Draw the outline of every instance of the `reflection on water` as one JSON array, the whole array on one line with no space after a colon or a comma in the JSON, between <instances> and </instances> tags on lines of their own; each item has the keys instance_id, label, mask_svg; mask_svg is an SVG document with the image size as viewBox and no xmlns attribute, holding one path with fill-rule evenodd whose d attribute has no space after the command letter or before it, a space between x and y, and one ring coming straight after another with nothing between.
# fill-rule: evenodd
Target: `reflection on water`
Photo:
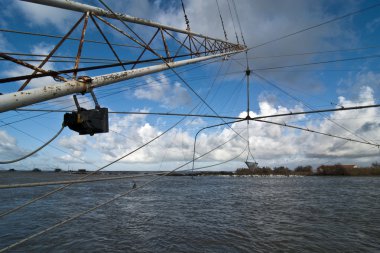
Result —
<instances>
[{"instance_id":1,"label":"reflection on water","mask_svg":"<svg viewBox=\"0 0 380 253\"><path fill-rule=\"evenodd\" d=\"M189 177L165 177L152 184L62 227L34 239L15 249L16 252L176 252L380 252L380 178L352 177L310 177L278 178L262 177L244 178L222 177L198 177L193 180ZM116 181L77 185L71 187L43 201L38 202L19 212L0 219L0 244L1 248L57 222L131 189L133 181L122 180ZM0 191L1 206L0 211L4 211L33 197L57 186L28 189L12 189ZM138 186L148 179L135 180Z\"/></svg>"}]
</instances>

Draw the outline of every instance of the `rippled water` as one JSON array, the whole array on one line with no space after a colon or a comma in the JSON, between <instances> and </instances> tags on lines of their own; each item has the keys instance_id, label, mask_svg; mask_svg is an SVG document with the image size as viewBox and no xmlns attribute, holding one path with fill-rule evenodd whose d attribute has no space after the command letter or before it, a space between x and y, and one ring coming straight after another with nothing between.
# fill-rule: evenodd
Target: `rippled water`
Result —
<instances>
[{"instance_id":1,"label":"rippled water","mask_svg":"<svg viewBox=\"0 0 380 253\"><path fill-rule=\"evenodd\" d=\"M29 241L10 252L380 252L380 177L284 177L280 178L266 177L239 178L229 177L199 177L192 179L188 177L165 177L155 183L135 192L81 218ZM131 189L131 181L116 181L77 185L16 213L0 219L0 249L14 242L117 195ZM45 191L48 187L41 187L30 189L0 190L1 212ZM136 181L139 186L147 179L140 179Z\"/></svg>"}]
</instances>

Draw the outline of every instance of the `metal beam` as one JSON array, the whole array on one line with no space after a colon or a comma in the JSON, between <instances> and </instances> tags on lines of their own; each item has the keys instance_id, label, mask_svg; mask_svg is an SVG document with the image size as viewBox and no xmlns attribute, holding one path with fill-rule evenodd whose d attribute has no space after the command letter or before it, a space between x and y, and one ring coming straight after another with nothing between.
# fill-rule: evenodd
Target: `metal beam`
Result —
<instances>
[{"instance_id":1,"label":"metal beam","mask_svg":"<svg viewBox=\"0 0 380 253\"><path fill-rule=\"evenodd\" d=\"M201 57L163 64L136 69L119 72L93 77L91 79L87 78L88 82L78 80L74 80L62 83L47 85L43 87L39 88L30 89L23 91L0 95L0 112L4 112L26 106L41 102L76 93L85 93L91 90L91 89L119 82L169 69L178 67L219 57L223 57L232 54L243 52L245 51L243 50L238 51L214 55Z\"/></svg>"},{"instance_id":2,"label":"metal beam","mask_svg":"<svg viewBox=\"0 0 380 253\"><path fill-rule=\"evenodd\" d=\"M22 0L22 1L40 4L79 12L90 12L95 15L115 19L120 19L124 21L153 27L160 28L193 36L197 36L203 38L220 41L224 41L220 39L210 37L197 33L192 32L174 27L165 25L148 20L131 16L126 14L116 13L117 16L106 10L101 8L89 5L67 0ZM238 45L238 44L229 43L229 44Z\"/></svg>"}]
</instances>

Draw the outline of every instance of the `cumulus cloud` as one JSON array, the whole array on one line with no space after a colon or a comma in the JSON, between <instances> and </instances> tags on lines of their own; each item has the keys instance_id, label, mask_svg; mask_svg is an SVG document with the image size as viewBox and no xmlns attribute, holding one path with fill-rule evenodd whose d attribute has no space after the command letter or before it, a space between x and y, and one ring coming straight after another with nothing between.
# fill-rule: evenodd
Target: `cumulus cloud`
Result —
<instances>
[{"instance_id":1,"label":"cumulus cloud","mask_svg":"<svg viewBox=\"0 0 380 253\"><path fill-rule=\"evenodd\" d=\"M322 22L357 8L356 3L344 1L344 7L328 9L324 2L312 2L299 0L277 1L273 0L256 2L253 5L251 0L242 0L237 2L236 6L246 43L249 48L282 36ZM260 69L277 66L289 65L289 61L293 64L310 62L319 59L326 59L326 56L316 55L305 55L294 57L256 58L260 56L272 56L296 53L328 50L345 47L351 47L357 42L356 33L349 28L350 21L333 23L273 43L250 50L248 54L250 67L254 69ZM219 15L214 1L193 0L184 2L192 31L198 32L213 37L224 38ZM283 71L259 71L263 76L271 75L271 79L275 81L281 81L281 84L287 87L295 87L302 83L307 83L311 93L318 94L324 90L325 84L321 81L319 76L300 71L295 72ZM153 19L165 24L183 28L185 27L184 17L180 6L172 5L165 8L158 8L162 5L157 5L158 10L152 15ZM231 18L227 1L219 1L221 12L228 36L230 42L236 42L234 25L240 38L240 32L236 17ZM242 71L240 64L231 64L230 71ZM232 58L239 59L245 66L245 58L239 55Z\"/></svg>"},{"instance_id":2,"label":"cumulus cloud","mask_svg":"<svg viewBox=\"0 0 380 253\"><path fill-rule=\"evenodd\" d=\"M378 151L367 145L350 142L330 137L314 134L267 123L251 121L248 126L246 122L231 124L231 129L227 127L219 127L201 132L197 138L196 151L196 157L205 153L229 140L226 144L196 162L198 167L204 162L222 162L237 156L241 154L239 161L243 164L247 154L247 141L239 137L233 138L238 131L243 138L248 138L247 126L249 134L250 151L260 165L283 165L294 166L309 163L313 165L331 161L336 162L348 162L368 164L374 161ZM179 163L192 160L194 140L194 129L200 129L203 124L208 125L203 120L188 121L184 121L183 125L179 125L152 143L135 152L141 146L164 132L166 128L154 122L145 115L130 115L121 117L111 116L109 133L92 136L80 136L74 132L61 138L57 143L62 147L69 150L72 155L63 155L57 158L66 163L74 161L73 157L87 159L94 158L94 153L98 162L108 163L130 153L125 159L121 160L121 169L135 169L137 164L147 166L151 169L159 169L161 162L168 163ZM359 140L364 139L374 143L378 139L380 111L374 108L362 110L334 112L323 118L316 118L302 115L265 119L270 121L300 126L326 133ZM274 104L275 99L267 102L263 97L259 103L259 111L249 113L252 118L260 116L293 112L305 110L301 105L296 105L290 108ZM345 106L363 105L362 97L373 98L373 90L369 87L362 87L361 91L356 97L351 99L341 96L338 100ZM15 139L0 131L0 151L17 150ZM352 131L354 135L332 123L331 119L343 127ZM246 112L241 112L238 116L242 118L246 117ZM145 108L143 112L149 112Z\"/></svg>"},{"instance_id":3,"label":"cumulus cloud","mask_svg":"<svg viewBox=\"0 0 380 253\"><path fill-rule=\"evenodd\" d=\"M10 136L7 132L0 130L0 154L1 160L9 160L23 156L27 152L18 146L16 138Z\"/></svg>"},{"instance_id":4,"label":"cumulus cloud","mask_svg":"<svg viewBox=\"0 0 380 253\"><path fill-rule=\"evenodd\" d=\"M79 135L75 132L73 132L69 135L65 136L60 139L59 138L58 144L65 149L69 151L69 154L66 154L58 156L57 159L61 160L62 162L69 163L77 163L79 160L75 158L83 158L85 153L88 148L89 142L89 137L87 136Z\"/></svg>"},{"instance_id":5,"label":"cumulus cloud","mask_svg":"<svg viewBox=\"0 0 380 253\"><path fill-rule=\"evenodd\" d=\"M251 122L248 126L250 135L250 148L257 160L264 165L273 162L283 165L287 160L314 159L324 162L330 159L351 159L358 158L362 162L370 162L377 151L365 145L318 135L261 122ZM334 4L346 3L339 8L330 8L323 2L297 0L273 1L259 1L254 4L249 0L237 1L237 9L247 44L253 46L332 18L355 8L357 3L353 1L339 1ZM97 154L106 162L112 161L133 150L165 131L164 127L143 115L131 115L119 117L111 117L110 125L111 133L91 137L81 137L74 133L61 139L60 145L72 151L74 156L82 156L86 153ZM320 51L356 45L358 39L354 31L350 30L350 19L345 22L337 22L249 51L248 57L281 55L309 51ZM379 109L367 109L358 111L337 112L326 115L327 119L301 115L269 119L275 122L293 124L327 133L374 142L378 137L379 117ZM123 160L123 162L153 164L163 160L176 162L191 159L195 130L207 124L205 119L186 120L182 128L178 126L155 142ZM191 98L186 88L179 83L171 80L162 73L154 77L147 77L143 88L135 89L134 98L157 103L164 108L172 108L182 106L191 102ZM185 24L182 12L177 2L141 0L143 1L110 1L113 9L140 17L147 18L166 24L184 28ZM344 107L374 103L376 95L379 91L380 74L363 69L363 71L341 79L337 104ZM220 38L224 37L215 3L211 1L192 0L184 2L192 31ZM62 30L69 21L70 16L65 16L66 11L44 7L16 2L32 26L45 26L49 24ZM310 93L317 93L323 91L326 85L316 73L285 72L271 72L271 80L280 81L285 86L295 88L306 83ZM249 113L251 117L273 114L301 111L305 109L302 105L278 105L279 98L276 94L267 92L259 96L258 111ZM233 137L236 133L228 127L219 127L211 131L201 132L197 142L197 155L204 153ZM325 56L305 55L297 58L282 57L263 59L256 58L248 63L254 69L286 65L324 58ZM246 141L238 137L201 160L203 161L223 161L238 155L247 145ZM232 21L229 15L227 1L219 1L228 35L230 41L236 41ZM248 137L246 121L230 126L247 139ZM52 46L41 44L30 50L35 53L46 53ZM379 22L375 20L367 25L368 30L375 29ZM231 64L230 71L238 70L243 72L241 65ZM13 75L24 74L19 68ZM62 156L63 160L69 161L70 156ZM48 65L47 69L53 69L55 65ZM23 69L27 75L32 71ZM31 87L38 87L37 83L33 83ZM265 77L268 72L260 71ZM245 117L245 111L238 116ZM144 34L145 28L138 31ZM340 127L330 121L338 122ZM343 129L350 129L350 133Z\"/></svg>"},{"instance_id":6,"label":"cumulus cloud","mask_svg":"<svg viewBox=\"0 0 380 253\"><path fill-rule=\"evenodd\" d=\"M5 132L4 131L0 131L0 141L1 139L0 145L0 149L2 152L15 150L16 144L16 139L10 136Z\"/></svg>"},{"instance_id":7,"label":"cumulus cloud","mask_svg":"<svg viewBox=\"0 0 380 253\"><path fill-rule=\"evenodd\" d=\"M168 108L172 108L180 106L185 105L191 102L191 98L188 92L180 83L176 82L175 81L172 85L170 80L166 76L166 75L161 73L157 75L157 78L150 77L150 76L146 78L145 83L146 81L146 86L139 88L134 92L134 96L139 99L145 99L157 102L160 102L161 105Z\"/></svg>"},{"instance_id":8,"label":"cumulus cloud","mask_svg":"<svg viewBox=\"0 0 380 253\"><path fill-rule=\"evenodd\" d=\"M377 138L379 131L379 119L380 113L377 108L371 108L369 109L334 112L329 117L329 119L324 119L317 124L321 132L332 134L365 142L377 143ZM308 157L317 157L321 158L328 157L335 157L340 158L349 157L358 157L367 158L378 154L377 150L370 146L333 138L311 135L306 138L305 135L305 143L308 143L304 153ZM356 106L374 104L373 90L369 87L364 86L360 89L361 91L355 99L349 100L343 97L339 97L339 104L346 106ZM309 123L310 127L313 127L313 123Z\"/></svg>"},{"instance_id":9,"label":"cumulus cloud","mask_svg":"<svg viewBox=\"0 0 380 253\"><path fill-rule=\"evenodd\" d=\"M62 31L66 31L68 27L70 27L74 24L76 19L79 18L79 14L75 12L57 8L47 6L38 4L31 3L20 1L14 1L13 4L16 10L21 11L25 18L29 21L29 25L32 27L40 26L44 27L48 27L52 25Z\"/></svg>"},{"instance_id":10,"label":"cumulus cloud","mask_svg":"<svg viewBox=\"0 0 380 253\"><path fill-rule=\"evenodd\" d=\"M350 73L348 77L342 78L341 79L338 84L338 94L347 97L354 97L360 94L361 103L366 101L371 102L375 94L378 95L380 91L380 73L375 72L373 71L363 70L354 74ZM340 101L341 104L345 101Z\"/></svg>"},{"instance_id":11,"label":"cumulus cloud","mask_svg":"<svg viewBox=\"0 0 380 253\"><path fill-rule=\"evenodd\" d=\"M66 136L64 137L59 140L59 145L60 145L65 148L82 153L83 152L86 150L86 146L88 145L88 140L87 142L86 136L76 135L72 134L74 135Z\"/></svg>"}]
</instances>

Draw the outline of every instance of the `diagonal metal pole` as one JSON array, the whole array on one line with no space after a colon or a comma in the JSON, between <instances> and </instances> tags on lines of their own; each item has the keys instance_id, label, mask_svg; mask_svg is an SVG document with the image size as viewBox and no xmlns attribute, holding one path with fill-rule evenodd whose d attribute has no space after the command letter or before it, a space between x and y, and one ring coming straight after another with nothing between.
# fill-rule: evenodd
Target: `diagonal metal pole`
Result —
<instances>
[{"instance_id":1,"label":"diagonal metal pole","mask_svg":"<svg viewBox=\"0 0 380 253\"><path fill-rule=\"evenodd\" d=\"M77 69L79 66L80 59L84 42L85 34L87 29L88 19L90 13L88 12L85 13L85 18L83 28L82 30L80 42L78 48L75 64L74 69ZM73 74L73 79L76 79L77 75L77 71L76 70Z\"/></svg>"},{"instance_id":2,"label":"diagonal metal pole","mask_svg":"<svg viewBox=\"0 0 380 253\"><path fill-rule=\"evenodd\" d=\"M163 32L163 30L164 29L160 28L161 38L162 36L162 41L164 45L165 50L167 58L171 59L170 58L170 52L168 48L168 45L167 45L165 36Z\"/></svg>"},{"instance_id":3,"label":"diagonal metal pole","mask_svg":"<svg viewBox=\"0 0 380 253\"><path fill-rule=\"evenodd\" d=\"M93 15L90 15L90 17L93 22L100 33L106 42L113 53L117 60L121 65L121 68L122 66L123 70L127 70L126 69L122 63L122 61L121 61L113 47L106 36L105 35L100 27L96 21L93 17Z\"/></svg>"},{"instance_id":4,"label":"diagonal metal pole","mask_svg":"<svg viewBox=\"0 0 380 253\"><path fill-rule=\"evenodd\" d=\"M147 45L147 47L144 47L143 51L141 53L137 59L136 62L138 62L139 62L141 58L144 54L146 52L147 48L150 48L150 46L153 41L157 35L160 30L161 29L157 29L157 30L150 40ZM138 63L135 63L132 67L131 69L134 69L137 64Z\"/></svg>"},{"instance_id":5,"label":"diagonal metal pole","mask_svg":"<svg viewBox=\"0 0 380 253\"><path fill-rule=\"evenodd\" d=\"M0 57L1 57L7 60L11 61L15 63L23 66L34 70L42 73L51 75L53 77L61 81L67 81L66 79L58 75L56 72L45 70L23 61L12 57L4 53L0 53Z\"/></svg>"},{"instance_id":6,"label":"diagonal metal pole","mask_svg":"<svg viewBox=\"0 0 380 253\"><path fill-rule=\"evenodd\" d=\"M85 15L85 13L74 25L69 31L59 42L47 56L41 63L38 67L38 68L42 68L45 64L58 49L62 44L71 34L81 22L84 19ZM22 91L32 79L32 77L25 81L24 83L19 89L18 91ZM31 74L33 75L37 74L38 71L35 71Z\"/></svg>"},{"instance_id":7,"label":"diagonal metal pole","mask_svg":"<svg viewBox=\"0 0 380 253\"><path fill-rule=\"evenodd\" d=\"M94 16L106 24L120 33L127 37L134 42L140 46L152 52L158 56L158 57L162 58L164 56L162 56L156 52L151 48L144 43L141 42L132 37L132 36L123 30L117 27L106 20L98 16ZM127 27L129 28L128 25Z\"/></svg>"}]
</instances>

